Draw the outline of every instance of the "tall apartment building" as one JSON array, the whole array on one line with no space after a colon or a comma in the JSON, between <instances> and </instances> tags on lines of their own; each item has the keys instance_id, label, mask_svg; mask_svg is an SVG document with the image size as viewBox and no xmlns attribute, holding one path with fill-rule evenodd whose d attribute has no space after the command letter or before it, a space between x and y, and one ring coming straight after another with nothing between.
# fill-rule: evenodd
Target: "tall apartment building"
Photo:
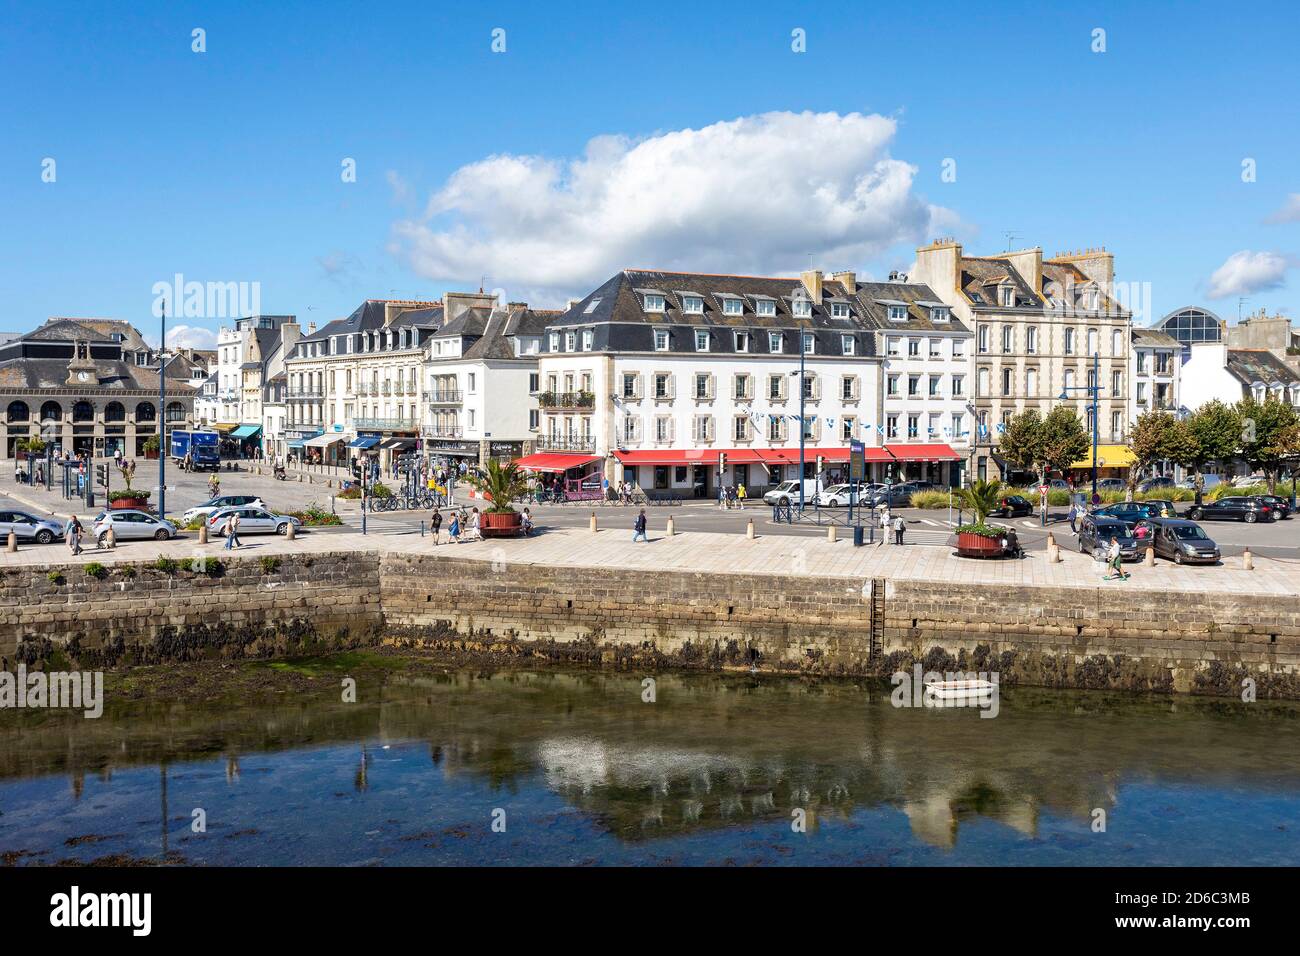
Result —
<instances>
[{"instance_id":1,"label":"tall apartment building","mask_svg":"<svg viewBox=\"0 0 1300 956\"><path fill-rule=\"evenodd\" d=\"M292 352L301 334L300 326L293 315L255 315L237 319L233 327L222 327L218 334L214 428L223 434L224 453L252 454L263 447L273 454L278 437L267 440L263 408L270 379L281 370L286 356Z\"/></svg>"},{"instance_id":2,"label":"tall apartment building","mask_svg":"<svg viewBox=\"0 0 1300 956\"><path fill-rule=\"evenodd\" d=\"M927 342L923 355L902 354L890 360L908 382L913 361L939 376L951 370L952 340L966 331L929 289L883 284L859 286L853 273L805 272L799 279L627 270L610 279L550 322L539 364L541 429L536 454L522 459L524 467L563 474L574 487L599 488L601 480L630 481L652 495L715 496L719 483L744 485L753 494L800 473L800 433L803 437L803 474L834 479L845 473L851 438L864 441L875 476L891 463L923 468L958 457L947 444L931 441L929 410L949 412L951 382L936 381L935 392L891 397L888 408L902 424L886 452L886 404L881 394L881 343L897 332ZM940 434L953 423L941 417L933 424ZM937 357L929 365L931 330Z\"/></svg>"},{"instance_id":3,"label":"tall apartment building","mask_svg":"<svg viewBox=\"0 0 1300 956\"><path fill-rule=\"evenodd\" d=\"M1044 258L1040 248L980 257L967 256L955 240L942 239L917 250L916 280L932 288L975 333L973 358L975 431L972 448L973 474L978 478L1002 476L1007 472L997 454L998 434L1012 417L1032 407L1045 414L1062 402L1074 408L1091 433L1094 425L1089 387L1098 386L1097 432L1112 460L1118 460L1127 434L1131 315L1114 298L1113 255L1101 248Z\"/></svg>"},{"instance_id":4,"label":"tall apartment building","mask_svg":"<svg viewBox=\"0 0 1300 956\"><path fill-rule=\"evenodd\" d=\"M1158 411L1177 415L1180 408L1180 388L1182 365L1182 343L1165 333L1151 328L1134 328L1131 333L1132 341L1130 368L1130 398L1128 416L1130 424L1149 411Z\"/></svg>"}]
</instances>

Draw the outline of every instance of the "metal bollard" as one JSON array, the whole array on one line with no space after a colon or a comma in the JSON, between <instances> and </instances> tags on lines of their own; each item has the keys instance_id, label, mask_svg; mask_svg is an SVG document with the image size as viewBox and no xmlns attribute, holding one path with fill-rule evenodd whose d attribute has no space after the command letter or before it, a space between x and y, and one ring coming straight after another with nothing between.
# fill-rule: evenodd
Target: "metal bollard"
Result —
<instances>
[{"instance_id":1,"label":"metal bollard","mask_svg":"<svg viewBox=\"0 0 1300 956\"><path fill-rule=\"evenodd\" d=\"M206 544L209 542L208 527L205 519L201 525L199 531L199 544Z\"/></svg>"},{"instance_id":2,"label":"metal bollard","mask_svg":"<svg viewBox=\"0 0 1300 956\"><path fill-rule=\"evenodd\" d=\"M747 525L747 530L746 534L748 539L755 539L755 530L753 518L749 518Z\"/></svg>"},{"instance_id":3,"label":"metal bollard","mask_svg":"<svg viewBox=\"0 0 1300 956\"><path fill-rule=\"evenodd\" d=\"M595 511L592 510L589 521L589 530L594 533L598 531L597 520L597 516Z\"/></svg>"},{"instance_id":4,"label":"metal bollard","mask_svg":"<svg viewBox=\"0 0 1300 956\"><path fill-rule=\"evenodd\" d=\"M675 524L673 516L670 515L667 520L666 531L666 536L675 536Z\"/></svg>"},{"instance_id":5,"label":"metal bollard","mask_svg":"<svg viewBox=\"0 0 1300 956\"><path fill-rule=\"evenodd\" d=\"M16 533L12 530L8 533L7 540L7 547L6 549L8 553L16 553L18 550Z\"/></svg>"},{"instance_id":6,"label":"metal bollard","mask_svg":"<svg viewBox=\"0 0 1300 956\"><path fill-rule=\"evenodd\" d=\"M1155 554L1153 546L1148 545L1148 546L1145 550L1144 565L1148 567L1153 567L1155 564Z\"/></svg>"},{"instance_id":7,"label":"metal bollard","mask_svg":"<svg viewBox=\"0 0 1300 956\"><path fill-rule=\"evenodd\" d=\"M1249 547L1246 547L1243 553L1243 570L1253 570L1253 557Z\"/></svg>"}]
</instances>

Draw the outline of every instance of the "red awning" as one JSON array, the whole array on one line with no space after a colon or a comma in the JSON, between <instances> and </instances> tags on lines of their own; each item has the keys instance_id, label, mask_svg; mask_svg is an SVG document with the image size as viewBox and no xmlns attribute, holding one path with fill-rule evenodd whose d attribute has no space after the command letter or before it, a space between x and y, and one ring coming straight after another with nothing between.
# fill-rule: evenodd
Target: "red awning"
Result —
<instances>
[{"instance_id":1,"label":"red awning","mask_svg":"<svg viewBox=\"0 0 1300 956\"><path fill-rule=\"evenodd\" d=\"M575 454L549 453L538 453L519 458L514 460L514 464L531 471L540 472L562 473L573 468L581 467L591 462L600 460L601 456L591 456Z\"/></svg>"},{"instance_id":2,"label":"red awning","mask_svg":"<svg viewBox=\"0 0 1300 956\"><path fill-rule=\"evenodd\" d=\"M789 448L717 448L616 451L615 456L623 465L717 465L720 454L726 454L728 464L797 465L800 459L799 447ZM889 463L896 460L910 462L958 461L961 457L947 444L895 444L887 447L869 446L864 449L867 462ZM837 463L848 462L850 455L849 447L818 447L806 446L803 453L804 462L814 462L820 457L824 462Z\"/></svg>"}]
</instances>

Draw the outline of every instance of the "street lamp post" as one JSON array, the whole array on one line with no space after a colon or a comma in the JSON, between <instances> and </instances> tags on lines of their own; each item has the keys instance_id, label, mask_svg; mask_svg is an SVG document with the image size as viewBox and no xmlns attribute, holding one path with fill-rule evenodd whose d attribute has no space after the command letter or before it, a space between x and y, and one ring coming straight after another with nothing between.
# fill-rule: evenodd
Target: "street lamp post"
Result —
<instances>
[{"instance_id":1,"label":"street lamp post","mask_svg":"<svg viewBox=\"0 0 1300 956\"><path fill-rule=\"evenodd\" d=\"M798 380L800 396L800 435L799 474L799 508L801 515L805 507L804 479L805 475L805 436L806 432L805 403L805 361L806 351L803 326L799 326L799 339L798 344L800 359L799 376Z\"/></svg>"},{"instance_id":2,"label":"street lamp post","mask_svg":"<svg viewBox=\"0 0 1300 956\"><path fill-rule=\"evenodd\" d=\"M1092 460L1091 473L1092 494L1090 505L1097 499L1098 473L1099 402L1099 397L1102 389L1099 373L1099 353L1094 352L1093 358L1092 383L1085 386L1065 386L1060 396L1061 401L1067 400L1071 391L1087 391L1090 397L1090 407L1092 414Z\"/></svg>"},{"instance_id":3,"label":"street lamp post","mask_svg":"<svg viewBox=\"0 0 1300 956\"><path fill-rule=\"evenodd\" d=\"M159 471L159 486L158 513L159 519L164 520L166 515L165 506L166 483L165 470L167 455L165 428L166 405L165 396L165 371L168 361L165 350L166 317L164 300L161 312L161 327L159 351L159 390L158 431L159 447L158 451Z\"/></svg>"}]
</instances>

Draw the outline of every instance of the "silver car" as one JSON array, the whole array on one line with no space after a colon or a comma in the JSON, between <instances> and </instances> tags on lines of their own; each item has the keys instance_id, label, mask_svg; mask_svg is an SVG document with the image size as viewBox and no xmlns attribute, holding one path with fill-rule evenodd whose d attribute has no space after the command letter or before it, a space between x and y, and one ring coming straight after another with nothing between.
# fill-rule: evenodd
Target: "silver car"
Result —
<instances>
[{"instance_id":1,"label":"silver car","mask_svg":"<svg viewBox=\"0 0 1300 956\"><path fill-rule=\"evenodd\" d=\"M214 498L186 510L181 517L182 524L187 525L197 518L207 519L216 512L230 508L245 507L266 509L266 505L259 496L247 495L222 495Z\"/></svg>"},{"instance_id":2,"label":"silver car","mask_svg":"<svg viewBox=\"0 0 1300 956\"><path fill-rule=\"evenodd\" d=\"M292 516L275 514L263 508L246 507L224 509L214 512L208 519L209 533L225 534L230 515L238 513L239 517L238 534L274 533L285 535L291 523L296 530L302 526L300 520Z\"/></svg>"},{"instance_id":3,"label":"silver car","mask_svg":"<svg viewBox=\"0 0 1300 956\"><path fill-rule=\"evenodd\" d=\"M0 511L0 539L7 539L9 532L13 530L18 540L32 540L42 544L47 544L63 537L66 522L53 518L41 518L22 511Z\"/></svg>"},{"instance_id":4,"label":"silver car","mask_svg":"<svg viewBox=\"0 0 1300 956\"><path fill-rule=\"evenodd\" d=\"M177 528L173 523L144 511L123 509L102 512L95 521L92 532L96 540L102 542L111 526L116 540L151 539L164 541L177 535Z\"/></svg>"}]
</instances>

